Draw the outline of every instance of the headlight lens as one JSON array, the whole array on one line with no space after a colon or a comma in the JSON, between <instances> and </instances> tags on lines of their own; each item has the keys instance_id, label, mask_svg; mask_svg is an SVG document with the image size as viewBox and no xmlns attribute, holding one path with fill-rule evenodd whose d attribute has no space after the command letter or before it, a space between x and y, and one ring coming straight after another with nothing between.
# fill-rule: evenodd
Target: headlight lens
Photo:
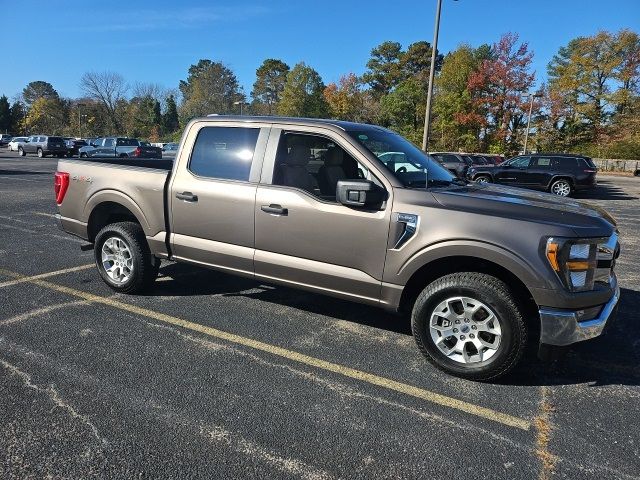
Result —
<instances>
[{"instance_id":1,"label":"headlight lens","mask_svg":"<svg viewBox=\"0 0 640 480\"><path fill-rule=\"evenodd\" d=\"M595 273L597 265L597 242L590 240L583 240L556 238L551 238L547 240L546 249L546 256L552 268L558 275L563 284L572 292L593 290Z\"/></svg>"}]
</instances>

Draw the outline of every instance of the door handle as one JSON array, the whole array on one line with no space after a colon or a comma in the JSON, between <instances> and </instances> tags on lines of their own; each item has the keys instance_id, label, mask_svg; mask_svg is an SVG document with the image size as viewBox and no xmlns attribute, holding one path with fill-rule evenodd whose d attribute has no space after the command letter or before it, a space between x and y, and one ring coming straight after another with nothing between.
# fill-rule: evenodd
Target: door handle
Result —
<instances>
[{"instance_id":1,"label":"door handle","mask_svg":"<svg viewBox=\"0 0 640 480\"><path fill-rule=\"evenodd\" d=\"M280 205L276 204L272 204L268 205L263 205L261 206L261 210L267 213L277 215L287 216L288 214L288 209L284 208Z\"/></svg>"},{"instance_id":2,"label":"door handle","mask_svg":"<svg viewBox=\"0 0 640 480\"><path fill-rule=\"evenodd\" d=\"M190 202L197 202L198 200L198 196L193 194L190 192L183 192L181 193L177 193L176 196L177 199L184 200Z\"/></svg>"}]
</instances>

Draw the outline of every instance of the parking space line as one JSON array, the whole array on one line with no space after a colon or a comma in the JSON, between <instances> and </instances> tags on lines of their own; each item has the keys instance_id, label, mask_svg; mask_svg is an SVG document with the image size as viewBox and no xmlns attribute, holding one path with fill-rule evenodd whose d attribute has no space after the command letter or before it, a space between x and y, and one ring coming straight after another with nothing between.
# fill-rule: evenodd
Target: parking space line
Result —
<instances>
[{"instance_id":1,"label":"parking space line","mask_svg":"<svg viewBox=\"0 0 640 480\"><path fill-rule=\"evenodd\" d=\"M92 263L60 270L36 275L32 276L21 276L13 280L2 282L0 284L0 288L33 281L34 280L47 278L63 274L87 269L96 266ZM0 273L6 274L8 276L16 277L16 275L10 272L0 269Z\"/></svg>"},{"instance_id":2,"label":"parking space line","mask_svg":"<svg viewBox=\"0 0 640 480\"><path fill-rule=\"evenodd\" d=\"M532 427L530 421L491 409L414 386L317 358L270 344L196 323L166 314L158 312L110 298L104 297L47 281L41 279L52 274L42 274L41 276L25 277L15 272L0 269L0 273L30 283L62 293L96 303L105 305L138 315L183 328L216 338L281 357L295 362L337 374L363 382L427 401L435 404L463 412L511 427L527 431Z\"/></svg>"},{"instance_id":3,"label":"parking space line","mask_svg":"<svg viewBox=\"0 0 640 480\"><path fill-rule=\"evenodd\" d=\"M38 235L42 235L54 238L63 239L69 241L69 240L75 242L84 244L88 242L72 236L65 236L53 234L46 232L38 231L31 229L24 228L13 225L6 224L2 223L4 224L0 224L1 227L6 228L12 229L23 232Z\"/></svg>"}]
</instances>

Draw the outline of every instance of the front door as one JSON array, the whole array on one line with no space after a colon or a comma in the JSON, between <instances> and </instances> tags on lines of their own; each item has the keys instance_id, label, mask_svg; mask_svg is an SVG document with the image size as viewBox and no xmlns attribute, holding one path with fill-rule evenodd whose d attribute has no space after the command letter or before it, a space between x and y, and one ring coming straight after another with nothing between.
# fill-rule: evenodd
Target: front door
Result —
<instances>
[{"instance_id":1,"label":"front door","mask_svg":"<svg viewBox=\"0 0 640 480\"><path fill-rule=\"evenodd\" d=\"M245 126L241 124L197 122L192 126L185 141L184 155L177 159L178 164L170 187L171 239L173 253L176 258L247 275L253 275L254 229L254 207L259 172L269 131L267 126Z\"/></svg>"},{"instance_id":2,"label":"front door","mask_svg":"<svg viewBox=\"0 0 640 480\"><path fill-rule=\"evenodd\" d=\"M517 186L523 185L526 180L527 169L530 162L530 156L523 156L521 157L517 157L509 161L509 163L501 167L498 174L496 176L496 181L503 184Z\"/></svg>"},{"instance_id":3,"label":"front door","mask_svg":"<svg viewBox=\"0 0 640 480\"><path fill-rule=\"evenodd\" d=\"M365 178L373 180L385 187L372 168L351 144L336 133L317 127L297 131L293 129L282 131L274 126L267 151L261 182L257 189L255 209L255 277L377 304L379 299L390 223L391 199L380 210L364 210L347 207L336 202L336 184L338 180Z\"/></svg>"}]
</instances>

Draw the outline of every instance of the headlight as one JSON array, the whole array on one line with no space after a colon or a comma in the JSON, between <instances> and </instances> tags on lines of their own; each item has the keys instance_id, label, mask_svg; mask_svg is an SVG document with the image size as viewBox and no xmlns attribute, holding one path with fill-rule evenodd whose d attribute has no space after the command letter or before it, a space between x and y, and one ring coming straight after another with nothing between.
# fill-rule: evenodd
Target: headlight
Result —
<instances>
[{"instance_id":1,"label":"headlight","mask_svg":"<svg viewBox=\"0 0 640 480\"><path fill-rule=\"evenodd\" d=\"M587 239L583 240L556 238L551 238L547 241L546 248L546 256L552 268L558 275L563 284L572 292L593 290L595 273L597 266L597 241Z\"/></svg>"}]
</instances>

